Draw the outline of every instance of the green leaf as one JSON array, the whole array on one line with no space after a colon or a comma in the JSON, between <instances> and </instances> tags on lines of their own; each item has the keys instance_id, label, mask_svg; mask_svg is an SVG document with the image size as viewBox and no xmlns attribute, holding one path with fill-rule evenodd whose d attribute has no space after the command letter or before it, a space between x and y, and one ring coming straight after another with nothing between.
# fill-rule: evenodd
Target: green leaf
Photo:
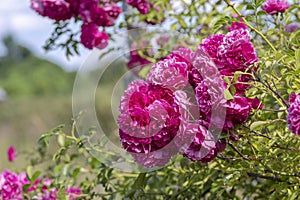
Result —
<instances>
[{"instance_id":1,"label":"green leaf","mask_svg":"<svg viewBox=\"0 0 300 200\"><path fill-rule=\"evenodd\" d=\"M255 7L257 8L261 6L264 1L265 3L265 0L255 0Z\"/></svg>"},{"instance_id":2,"label":"green leaf","mask_svg":"<svg viewBox=\"0 0 300 200\"><path fill-rule=\"evenodd\" d=\"M58 200L67 200L67 195L64 189L65 188L61 188L58 193L58 197L57 195Z\"/></svg>"},{"instance_id":3,"label":"green leaf","mask_svg":"<svg viewBox=\"0 0 300 200\"><path fill-rule=\"evenodd\" d=\"M249 4L246 6L246 10L254 10L255 8L253 5Z\"/></svg>"},{"instance_id":4,"label":"green leaf","mask_svg":"<svg viewBox=\"0 0 300 200\"><path fill-rule=\"evenodd\" d=\"M250 126L250 130L253 130L258 127L264 125L269 124L275 121L273 120L269 120L265 121L259 121L253 122Z\"/></svg>"},{"instance_id":5,"label":"green leaf","mask_svg":"<svg viewBox=\"0 0 300 200\"><path fill-rule=\"evenodd\" d=\"M232 82L230 81L228 76L224 76L223 80L227 83L230 84Z\"/></svg>"},{"instance_id":6,"label":"green leaf","mask_svg":"<svg viewBox=\"0 0 300 200\"><path fill-rule=\"evenodd\" d=\"M182 28L187 28L187 24L185 22L182 18L178 18L178 21Z\"/></svg>"},{"instance_id":7,"label":"green leaf","mask_svg":"<svg viewBox=\"0 0 300 200\"><path fill-rule=\"evenodd\" d=\"M295 52L296 66L298 68L300 68L300 49L297 49Z\"/></svg>"},{"instance_id":8,"label":"green leaf","mask_svg":"<svg viewBox=\"0 0 300 200\"><path fill-rule=\"evenodd\" d=\"M80 171L80 168L76 168L73 170L72 177L75 178L76 178Z\"/></svg>"},{"instance_id":9,"label":"green leaf","mask_svg":"<svg viewBox=\"0 0 300 200\"><path fill-rule=\"evenodd\" d=\"M173 25L172 23L171 30L174 31L177 29L177 24L175 22Z\"/></svg>"},{"instance_id":10,"label":"green leaf","mask_svg":"<svg viewBox=\"0 0 300 200\"><path fill-rule=\"evenodd\" d=\"M28 180L31 181L32 177L32 175L33 165L32 167L31 165L27 167L26 170L26 175Z\"/></svg>"},{"instance_id":11,"label":"green leaf","mask_svg":"<svg viewBox=\"0 0 300 200\"><path fill-rule=\"evenodd\" d=\"M34 183L37 179L41 173L41 171L37 170L39 171L37 171L33 174L31 178L31 182Z\"/></svg>"},{"instance_id":12,"label":"green leaf","mask_svg":"<svg viewBox=\"0 0 300 200\"><path fill-rule=\"evenodd\" d=\"M230 85L228 89L229 90L231 95L234 96L236 94L236 90L235 86L231 85Z\"/></svg>"},{"instance_id":13,"label":"green leaf","mask_svg":"<svg viewBox=\"0 0 300 200\"><path fill-rule=\"evenodd\" d=\"M65 136L63 134L59 134L61 135L58 135L57 140L58 144L62 147L65 145Z\"/></svg>"},{"instance_id":14,"label":"green leaf","mask_svg":"<svg viewBox=\"0 0 300 200\"><path fill-rule=\"evenodd\" d=\"M136 179L134 184L133 187L134 188L141 188L145 187L147 179L146 178L146 173L140 173Z\"/></svg>"},{"instance_id":15,"label":"green leaf","mask_svg":"<svg viewBox=\"0 0 300 200\"><path fill-rule=\"evenodd\" d=\"M256 13L257 16L266 15L266 12L263 10L261 10Z\"/></svg>"},{"instance_id":16,"label":"green leaf","mask_svg":"<svg viewBox=\"0 0 300 200\"><path fill-rule=\"evenodd\" d=\"M139 73L139 76L145 79L146 79L149 72L152 66L152 64L148 65L142 68Z\"/></svg>"},{"instance_id":17,"label":"green leaf","mask_svg":"<svg viewBox=\"0 0 300 200\"><path fill-rule=\"evenodd\" d=\"M213 32L215 33L221 29L226 23L227 25L227 21L222 18L223 19L220 19L217 21L216 22L213 26Z\"/></svg>"},{"instance_id":18,"label":"green leaf","mask_svg":"<svg viewBox=\"0 0 300 200\"><path fill-rule=\"evenodd\" d=\"M232 81L234 83L236 83L238 79L238 78L244 73L240 71L236 71L234 74ZM226 77L227 77L227 76L226 75Z\"/></svg>"},{"instance_id":19,"label":"green leaf","mask_svg":"<svg viewBox=\"0 0 300 200\"><path fill-rule=\"evenodd\" d=\"M227 90L224 90L224 98L227 100L233 100L234 98L230 92L229 89L225 89Z\"/></svg>"},{"instance_id":20,"label":"green leaf","mask_svg":"<svg viewBox=\"0 0 300 200\"><path fill-rule=\"evenodd\" d=\"M51 137L52 133L48 133L41 135L41 136L38 141L38 143L43 144L45 144L47 147L49 144L49 138Z\"/></svg>"},{"instance_id":21,"label":"green leaf","mask_svg":"<svg viewBox=\"0 0 300 200\"><path fill-rule=\"evenodd\" d=\"M265 64L267 68L271 67L272 63L271 61L266 61Z\"/></svg>"},{"instance_id":22,"label":"green leaf","mask_svg":"<svg viewBox=\"0 0 300 200\"><path fill-rule=\"evenodd\" d=\"M23 185L22 189L23 191L24 192L25 192L30 188L31 184L27 184Z\"/></svg>"}]
</instances>

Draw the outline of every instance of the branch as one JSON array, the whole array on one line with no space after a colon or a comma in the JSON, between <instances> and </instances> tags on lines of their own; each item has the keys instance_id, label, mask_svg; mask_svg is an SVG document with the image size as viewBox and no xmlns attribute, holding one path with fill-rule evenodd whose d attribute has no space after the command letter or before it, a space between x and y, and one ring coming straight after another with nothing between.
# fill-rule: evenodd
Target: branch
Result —
<instances>
[{"instance_id":1,"label":"branch","mask_svg":"<svg viewBox=\"0 0 300 200\"><path fill-rule=\"evenodd\" d=\"M255 72L254 70L253 73L256 79L255 81L259 82L268 89L274 94L275 94L276 97L282 101L282 102L286 108L289 108L289 106L286 102L284 98L283 100L283 97L268 84L262 80L261 79Z\"/></svg>"},{"instance_id":2,"label":"branch","mask_svg":"<svg viewBox=\"0 0 300 200\"><path fill-rule=\"evenodd\" d=\"M250 159L244 155L230 143L228 142L227 144L236 152L245 160L253 160L251 159Z\"/></svg>"},{"instance_id":3,"label":"branch","mask_svg":"<svg viewBox=\"0 0 300 200\"><path fill-rule=\"evenodd\" d=\"M287 182L285 181L284 181L276 176L277 175L271 176L262 175L257 173L248 172L248 174L247 172L248 176L253 176L251 177L266 179L276 181L283 182Z\"/></svg>"},{"instance_id":4,"label":"branch","mask_svg":"<svg viewBox=\"0 0 300 200\"><path fill-rule=\"evenodd\" d=\"M230 3L230 0L225 0L225 1L229 7L231 7L240 18L241 16L241 18L245 24L246 25L252 30L262 37L262 39L266 41L266 42L272 49L272 50L276 52L277 51L273 45L271 43L266 37L265 35L264 35L258 30L248 23L248 22L245 18L234 6L234 4Z\"/></svg>"},{"instance_id":5,"label":"branch","mask_svg":"<svg viewBox=\"0 0 300 200\"><path fill-rule=\"evenodd\" d=\"M274 145L273 145L270 147L277 148L283 150L290 151L298 153L300 153L300 150L287 147L284 147L278 144L278 142L275 142ZM272 140L272 138L266 135L265 135L253 130L250 130L250 128L244 125L242 126L246 128L253 134L249 134L249 136L258 136L266 138L270 140Z\"/></svg>"}]
</instances>

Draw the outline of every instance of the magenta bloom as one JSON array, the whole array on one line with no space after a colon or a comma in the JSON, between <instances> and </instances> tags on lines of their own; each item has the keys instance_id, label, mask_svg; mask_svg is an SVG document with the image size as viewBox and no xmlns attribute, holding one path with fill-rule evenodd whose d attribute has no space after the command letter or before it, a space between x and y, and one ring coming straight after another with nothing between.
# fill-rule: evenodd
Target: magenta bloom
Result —
<instances>
[{"instance_id":1,"label":"magenta bloom","mask_svg":"<svg viewBox=\"0 0 300 200\"><path fill-rule=\"evenodd\" d=\"M42 200L57 200L58 196L58 192L56 188L50 187L54 180L47 177L41 182L42 187L41 188L41 192L34 196L33 199ZM39 182L40 184L40 179Z\"/></svg>"},{"instance_id":2,"label":"magenta bloom","mask_svg":"<svg viewBox=\"0 0 300 200\"><path fill-rule=\"evenodd\" d=\"M253 78L251 75L245 74L243 74L239 76L237 82L233 84L236 90L236 94L239 95L245 95L245 91L251 87L251 85L247 83L250 82L254 79Z\"/></svg>"},{"instance_id":3,"label":"magenta bloom","mask_svg":"<svg viewBox=\"0 0 300 200\"><path fill-rule=\"evenodd\" d=\"M176 135L180 123L179 118L180 114L178 105L176 105L174 93L169 89L143 81L136 81L131 83L126 91L124 96L121 100L120 110L121 114L118 120L120 127L120 135L125 137L128 136L128 139L139 141L146 144L136 146L130 143L131 140L122 139L123 146L130 152L145 152L154 151L163 147Z\"/></svg>"},{"instance_id":4,"label":"magenta bloom","mask_svg":"<svg viewBox=\"0 0 300 200\"><path fill-rule=\"evenodd\" d=\"M69 199L72 200L76 200L78 195L81 195L82 193L81 189L79 188L70 187L67 191L66 189L66 193L69 194Z\"/></svg>"},{"instance_id":5,"label":"magenta bloom","mask_svg":"<svg viewBox=\"0 0 300 200\"><path fill-rule=\"evenodd\" d=\"M112 26L119 15L122 11L122 9L114 3L110 4L108 4L103 7L103 10L106 12L107 16L107 23L106 21L105 26Z\"/></svg>"},{"instance_id":6,"label":"magenta bloom","mask_svg":"<svg viewBox=\"0 0 300 200\"><path fill-rule=\"evenodd\" d=\"M290 7L290 6L286 0L268 0L263 4L263 8L262 9L268 13L268 14L273 15L280 12L286 12L284 11Z\"/></svg>"},{"instance_id":7,"label":"magenta bloom","mask_svg":"<svg viewBox=\"0 0 300 200\"><path fill-rule=\"evenodd\" d=\"M182 89L187 85L188 81L188 71L191 67L191 64L188 62L183 58L182 57L175 54L172 54L168 56L164 60L160 61L153 66L150 71L148 75L148 82L159 85L163 86L172 90L178 90Z\"/></svg>"},{"instance_id":8,"label":"magenta bloom","mask_svg":"<svg viewBox=\"0 0 300 200\"><path fill-rule=\"evenodd\" d=\"M224 128L225 132L227 130L234 129L235 126L241 124L245 123L248 119L251 110L254 109L262 108L263 107L258 105L260 105L260 101L256 98L253 98L255 99L245 97L235 96L233 101L228 101L226 107L227 108L225 124L224 123Z\"/></svg>"},{"instance_id":9,"label":"magenta bloom","mask_svg":"<svg viewBox=\"0 0 300 200\"><path fill-rule=\"evenodd\" d=\"M300 25L295 23L296 24L290 24L285 27L285 31L288 32L296 32L300 27Z\"/></svg>"},{"instance_id":10,"label":"magenta bloom","mask_svg":"<svg viewBox=\"0 0 300 200\"><path fill-rule=\"evenodd\" d=\"M20 181L22 185L23 186L27 184L31 184L31 182L27 179L26 174L25 172L22 172L19 176ZM28 190L24 192L28 193L34 191L37 189L37 185L39 184L41 179L39 178L37 178L33 184L27 189Z\"/></svg>"},{"instance_id":11,"label":"magenta bloom","mask_svg":"<svg viewBox=\"0 0 300 200\"><path fill-rule=\"evenodd\" d=\"M41 200L57 200L58 196L58 192L56 188L53 188L49 189L49 191L46 191L43 195Z\"/></svg>"},{"instance_id":12,"label":"magenta bloom","mask_svg":"<svg viewBox=\"0 0 300 200\"><path fill-rule=\"evenodd\" d=\"M257 61L256 53L250 41L250 36L247 30L242 28L240 28L230 32L225 35L221 34L217 34L204 39L200 45L204 51L206 51L211 58L215 63L220 71L221 75L232 75L236 71L244 71L252 64Z\"/></svg>"},{"instance_id":13,"label":"magenta bloom","mask_svg":"<svg viewBox=\"0 0 300 200\"><path fill-rule=\"evenodd\" d=\"M232 22L231 26L227 29L230 31L241 29L247 29L247 25L243 24L245 23L239 22Z\"/></svg>"},{"instance_id":14,"label":"magenta bloom","mask_svg":"<svg viewBox=\"0 0 300 200\"><path fill-rule=\"evenodd\" d=\"M240 40L250 41L250 36L248 30L244 29L237 29L239 30L234 30L230 32L227 33L224 37L222 43L219 47L218 52L225 50L223 49L235 43Z\"/></svg>"},{"instance_id":15,"label":"magenta bloom","mask_svg":"<svg viewBox=\"0 0 300 200\"><path fill-rule=\"evenodd\" d=\"M132 70L137 76L141 70L142 69L146 66L150 64L151 62L148 60L140 56L137 51L131 51L130 54L130 59L127 64L127 68L130 70Z\"/></svg>"},{"instance_id":16,"label":"magenta bloom","mask_svg":"<svg viewBox=\"0 0 300 200\"><path fill-rule=\"evenodd\" d=\"M108 16L105 10L101 7L98 6L99 2L96 0L80 0L79 13L82 19L85 23L93 23L99 26L105 26L108 22Z\"/></svg>"},{"instance_id":17,"label":"magenta bloom","mask_svg":"<svg viewBox=\"0 0 300 200\"><path fill-rule=\"evenodd\" d=\"M20 179L18 175L12 172L5 170L0 174L0 199L5 200L13 200L11 199L17 200L21 200L23 199L21 195L22 191L22 185L20 181Z\"/></svg>"},{"instance_id":18,"label":"magenta bloom","mask_svg":"<svg viewBox=\"0 0 300 200\"><path fill-rule=\"evenodd\" d=\"M219 47L223 42L224 36L226 35L221 34L218 34L211 36L203 40L201 44L200 45L211 57L217 65L221 64L220 59L218 55L218 51Z\"/></svg>"},{"instance_id":19,"label":"magenta bloom","mask_svg":"<svg viewBox=\"0 0 300 200\"><path fill-rule=\"evenodd\" d=\"M150 56L154 55L153 49L148 47L150 45L149 41L147 41L143 39L140 40L132 43L130 49L130 59L127 64L127 68L132 71L135 75L139 76L139 72L145 67L150 65L151 63L150 61L143 57L138 53L138 50L145 49L147 49L146 55Z\"/></svg>"},{"instance_id":20,"label":"magenta bloom","mask_svg":"<svg viewBox=\"0 0 300 200\"><path fill-rule=\"evenodd\" d=\"M219 46L218 51L218 56L220 57L222 64L223 62L224 67L219 67L221 74L226 75L233 75L234 72L239 71L245 72L249 66L258 61L255 50L251 42L250 41L250 37L248 31L245 29L239 29L230 32L226 34L221 45Z\"/></svg>"},{"instance_id":21,"label":"magenta bloom","mask_svg":"<svg viewBox=\"0 0 300 200\"><path fill-rule=\"evenodd\" d=\"M106 4L102 7L99 6L99 2L96 0L80 0L79 11L79 13L81 17L85 23L94 23L98 25L99 26L111 26L114 24L115 20L119 15L122 11L120 7L119 7L114 3L110 4Z\"/></svg>"},{"instance_id":22,"label":"magenta bloom","mask_svg":"<svg viewBox=\"0 0 300 200\"><path fill-rule=\"evenodd\" d=\"M136 162L145 166L151 167L152 162L158 165L163 165L170 160L171 152L168 151L165 153L170 155L165 158L164 153L151 153L161 149L167 146L178 133L180 122L180 109L174 94L171 90L158 85L155 85L141 80L131 83L129 86L121 100L120 108L119 109L121 114L118 119L118 123L120 127L119 132L123 148L134 155ZM160 160L164 161L160 164L146 158Z\"/></svg>"},{"instance_id":23,"label":"magenta bloom","mask_svg":"<svg viewBox=\"0 0 300 200\"><path fill-rule=\"evenodd\" d=\"M99 18L103 17L104 12L102 13L97 13L98 3L98 1L96 0L80 0L79 6L78 11L79 9L79 13L82 19L85 23L94 23L94 21L96 17L97 14L100 16L98 16Z\"/></svg>"},{"instance_id":24,"label":"magenta bloom","mask_svg":"<svg viewBox=\"0 0 300 200\"><path fill-rule=\"evenodd\" d=\"M289 101L290 101L290 106L288 110L287 121L288 125L289 123L289 128L293 134L300 135L300 93L296 95L295 93L291 93Z\"/></svg>"},{"instance_id":25,"label":"magenta bloom","mask_svg":"<svg viewBox=\"0 0 300 200\"><path fill-rule=\"evenodd\" d=\"M79 14L79 10L80 0L64 0L70 4L70 9L72 14L73 12L73 16L77 17Z\"/></svg>"},{"instance_id":26,"label":"magenta bloom","mask_svg":"<svg viewBox=\"0 0 300 200\"><path fill-rule=\"evenodd\" d=\"M251 110L261 108L259 100L245 97L244 92L249 86L240 82L252 81L250 76L240 76L235 86L237 91L232 101L226 100L224 94L227 84L222 78L227 75L230 80L234 72L239 71L245 72L250 65L257 61L255 51L251 43L248 31L244 29L236 29L225 35L215 35L208 38L199 46L196 52L184 48L180 48L151 67L147 81L137 81L130 84L121 101L119 110L121 114L118 119L120 137L123 148L133 156L136 162L147 167L161 166L167 163L173 155L180 153L193 161L209 162L225 149L226 142L218 139L218 134L230 132L230 139L237 140L238 138L233 131L236 126L247 121Z\"/></svg>"},{"instance_id":27,"label":"magenta bloom","mask_svg":"<svg viewBox=\"0 0 300 200\"><path fill-rule=\"evenodd\" d=\"M9 162L13 162L16 158L17 157L17 153L14 147L15 146L10 146L7 151L7 155Z\"/></svg>"},{"instance_id":28,"label":"magenta bloom","mask_svg":"<svg viewBox=\"0 0 300 200\"><path fill-rule=\"evenodd\" d=\"M91 49L94 47L101 49L105 48L108 44L109 37L107 33L99 31L97 24L89 23L87 24L83 24L82 27L82 32L80 37L81 41L81 42L86 48Z\"/></svg>"},{"instance_id":29,"label":"magenta bloom","mask_svg":"<svg viewBox=\"0 0 300 200\"><path fill-rule=\"evenodd\" d=\"M224 95L225 85L223 81L220 78L216 77L215 79L209 80L211 79L206 79L199 83L195 89L196 93L196 97L201 117L208 122L212 121L211 120L211 115L212 109L215 109L221 107L219 106L223 106L226 102L223 95ZM216 119L213 119L214 123L216 122ZM221 125L218 126L222 126L222 123Z\"/></svg>"},{"instance_id":30,"label":"magenta bloom","mask_svg":"<svg viewBox=\"0 0 300 200\"><path fill-rule=\"evenodd\" d=\"M228 26L228 31L231 31L241 29L247 29L247 25L244 24L242 18L241 19L240 17L239 22L232 22L231 26L229 28ZM238 17L238 14L234 14L233 17L236 18Z\"/></svg>"},{"instance_id":31,"label":"magenta bloom","mask_svg":"<svg viewBox=\"0 0 300 200\"><path fill-rule=\"evenodd\" d=\"M137 8L140 13L143 14L148 14L150 10L150 5L148 1L146 0L126 0L127 3L133 7Z\"/></svg>"},{"instance_id":32,"label":"magenta bloom","mask_svg":"<svg viewBox=\"0 0 300 200\"><path fill-rule=\"evenodd\" d=\"M196 133L194 137L193 141L189 147L183 153L183 155L193 161L200 161L206 157L211 157L210 153L215 147L216 143L214 139L214 137L211 132L207 130L204 126L200 125L199 124L197 130L196 128Z\"/></svg>"},{"instance_id":33,"label":"magenta bloom","mask_svg":"<svg viewBox=\"0 0 300 200\"><path fill-rule=\"evenodd\" d=\"M71 7L69 3L67 1L63 0L31 0L31 8L36 11L36 12L42 16L48 17L57 21L70 19L71 18L73 14L71 11Z\"/></svg>"}]
</instances>

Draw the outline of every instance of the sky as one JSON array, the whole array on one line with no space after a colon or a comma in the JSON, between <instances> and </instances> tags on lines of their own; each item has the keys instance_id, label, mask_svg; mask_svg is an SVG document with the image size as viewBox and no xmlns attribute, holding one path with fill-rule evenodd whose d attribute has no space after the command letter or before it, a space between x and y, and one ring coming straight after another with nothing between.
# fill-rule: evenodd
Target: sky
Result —
<instances>
[{"instance_id":1,"label":"sky","mask_svg":"<svg viewBox=\"0 0 300 200\"><path fill-rule=\"evenodd\" d=\"M12 34L16 41L22 45L32 50L34 54L40 57L44 58L53 62L61 66L68 71L75 70L79 68L82 63L83 63L89 52L85 48L80 48L81 56L73 56L68 61L63 50L57 50L51 51L46 53L42 47L50 36L53 29L52 23L53 21L47 18L42 17L30 9L30 0L0 0L0 38L8 34ZM0 44L0 56L5 55L6 50L2 44Z\"/></svg>"},{"instance_id":2,"label":"sky","mask_svg":"<svg viewBox=\"0 0 300 200\"><path fill-rule=\"evenodd\" d=\"M61 66L68 71L70 71L78 69L87 57L90 51L84 48L80 45L81 48L79 50L81 55L72 57L68 60L65 55L65 50L56 50L50 51L46 53L42 47L50 36L53 29L52 22L53 24L53 20L40 16L30 8L30 0L0 0L0 38L8 34L12 34L16 41L22 45L32 50L34 54L38 56L49 60ZM4 45L0 43L0 56L5 55L5 50ZM174 8L180 1L178 0L173 0ZM234 2L242 2L242 0L231 0ZM191 0L184 0L187 4ZM287 1L292 2L292 0Z\"/></svg>"}]
</instances>

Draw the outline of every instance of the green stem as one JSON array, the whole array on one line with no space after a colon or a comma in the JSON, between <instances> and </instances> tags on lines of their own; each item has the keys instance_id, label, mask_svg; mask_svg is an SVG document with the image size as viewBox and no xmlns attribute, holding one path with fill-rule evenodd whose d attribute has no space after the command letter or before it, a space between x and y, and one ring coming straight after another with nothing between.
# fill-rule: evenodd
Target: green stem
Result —
<instances>
[{"instance_id":1,"label":"green stem","mask_svg":"<svg viewBox=\"0 0 300 200\"><path fill-rule=\"evenodd\" d=\"M231 7L240 18L241 16L241 18L245 24L246 25L253 31L255 32L262 37L262 39L266 41L266 42L272 49L272 50L276 52L277 51L273 45L271 43L266 37L265 35L264 35L258 30L248 23L248 22L242 14L235 8L233 4L230 3L230 0L225 0L225 1L229 7Z\"/></svg>"},{"instance_id":2,"label":"green stem","mask_svg":"<svg viewBox=\"0 0 300 200\"><path fill-rule=\"evenodd\" d=\"M75 133L75 128L76 124L74 123L76 123L74 118L72 125L71 134L73 138L76 138Z\"/></svg>"},{"instance_id":3,"label":"green stem","mask_svg":"<svg viewBox=\"0 0 300 200\"><path fill-rule=\"evenodd\" d=\"M146 174L148 173L140 173L136 179L135 182L132 187L135 189L141 188L143 189L146 185L147 180L146 178Z\"/></svg>"}]
</instances>

